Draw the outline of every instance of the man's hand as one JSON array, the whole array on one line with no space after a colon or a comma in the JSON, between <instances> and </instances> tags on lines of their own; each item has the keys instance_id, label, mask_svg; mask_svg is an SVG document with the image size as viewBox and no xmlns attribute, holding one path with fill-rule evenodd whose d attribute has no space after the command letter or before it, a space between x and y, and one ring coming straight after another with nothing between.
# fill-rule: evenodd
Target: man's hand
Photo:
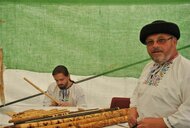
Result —
<instances>
[{"instance_id":1,"label":"man's hand","mask_svg":"<svg viewBox=\"0 0 190 128\"><path fill-rule=\"evenodd\" d=\"M130 127L130 128L134 127L137 123L137 119L138 115L137 111L135 107L131 108L130 108L128 112L128 123Z\"/></svg>"},{"instance_id":2,"label":"man's hand","mask_svg":"<svg viewBox=\"0 0 190 128\"><path fill-rule=\"evenodd\" d=\"M56 102L52 101L50 106L58 106L58 104Z\"/></svg>"},{"instance_id":3,"label":"man's hand","mask_svg":"<svg viewBox=\"0 0 190 128\"><path fill-rule=\"evenodd\" d=\"M163 119L164 118L145 118L141 120L136 124L138 124L137 128L167 128L167 127Z\"/></svg>"},{"instance_id":4,"label":"man's hand","mask_svg":"<svg viewBox=\"0 0 190 128\"><path fill-rule=\"evenodd\" d=\"M68 102L66 102L60 101L58 105L56 102L52 101L50 106L70 106L72 105Z\"/></svg>"},{"instance_id":5,"label":"man's hand","mask_svg":"<svg viewBox=\"0 0 190 128\"><path fill-rule=\"evenodd\" d=\"M57 105L60 106L70 106L72 105L68 102L61 102Z\"/></svg>"}]
</instances>

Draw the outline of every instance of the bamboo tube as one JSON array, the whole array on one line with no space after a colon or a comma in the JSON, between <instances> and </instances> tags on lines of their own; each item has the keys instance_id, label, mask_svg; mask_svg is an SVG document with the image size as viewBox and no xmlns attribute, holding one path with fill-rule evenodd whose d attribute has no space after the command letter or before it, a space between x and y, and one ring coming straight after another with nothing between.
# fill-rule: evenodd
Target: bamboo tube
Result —
<instances>
[{"instance_id":1,"label":"bamboo tube","mask_svg":"<svg viewBox=\"0 0 190 128\"><path fill-rule=\"evenodd\" d=\"M53 101L58 104L59 104L59 101L44 91L30 81L26 78L24 77L25 82L26 81L35 88L42 93L48 97Z\"/></svg>"},{"instance_id":2,"label":"bamboo tube","mask_svg":"<svg viewBox=\"0 0 190 128\"><path fill-rule=\"evenodd\" d=\"M17 123L29 121L42 118L51 117L55 117L60 115L64 115L69 113L69 111L65 109L57 110L59 109L45 110L36 110L30 109L32 110L29 110L15 114L13 115L11 120L9 120L9 123Z\"/></svg>"},{"instance_id":3,"label":"bamboo tube","mask_svg":"<svg viewBox=\"0 0 190 128\"><path fill-rule=\"evenodd\" d=\"M98 122L99 124L100 125L107 126L116 124L121 123L127 122L127 115L128 109L118 109L120 110L109 111L97 113L86 115L73 117L71 118L65 118L53 120L50 119L50 120L35 122L21 124L17 124L16 123L15 128L27 128L31 127L48 128L67 128L70 126L75 126L78 128L80 128L77 126L80 126L86 128L89 124L93 126L95 126ZM91 122L95 122L95 124L91 124ZM107 122L102 122L102 121L106 121Z\"/></svg>"},{"instance_id":4,"label":"bamboo tube","mask_svg":"<svg viewBox=\"0 0 190 128\"><path fill-rule=\"evenodd\" d=\"M34 112L32 115L34 116L30 117L31 116L27 117L26 115L21 115L23 114L19 115L19 114L10 120L9 119L9 123L21 124L22 123L30 123L34 122L35 119L35 122L40 121L53 120L66 118L70 118L74 117L87 115L91 114L95 114L103 112L118 110L118 108L106 108L104 109L91 109L83 111L78 111L70 112L63 114L54 115L50 116L48 113L50 112L48 112L44 115L40 114L40 112L38 112L37 116ZM37 111L36 109L35 111Z\"/></svg>"}]
</instances>

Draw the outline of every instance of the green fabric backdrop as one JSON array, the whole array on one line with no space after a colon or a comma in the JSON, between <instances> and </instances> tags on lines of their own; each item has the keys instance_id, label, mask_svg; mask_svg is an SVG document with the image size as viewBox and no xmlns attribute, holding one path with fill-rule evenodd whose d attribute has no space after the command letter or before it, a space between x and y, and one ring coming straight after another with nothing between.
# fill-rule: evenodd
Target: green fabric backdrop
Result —
<instances>
[{"instance_id":1,"label":"green fabric backdrop","mask_svg":"<svg viewBox=\"0 0 190 128\"><path fill-rule=\"evenodd\" d=\"M140 74L149 57L146 51L146 47L139 42L139 31L144 25L158 19L166 20L174 22L178 24L181 30L181 37L179 41L178 48L182 48L180 51L181 54L190 59L190 51L189 47L190 33L190 2L187 0L155 0L154 2L150 2L150 0L103 0L105 1L97 0L77 0L79 1L69 0L64 1L58 0L0 0L0 45L3 49L4 55L4 63L8 69L21 69L39 72L51 72L54 67L59 64L62 64L68 67L71 73L75 75L97 75L101 73L110 72L103 75L114 76L120 76L139 77Z\"/></svg>"}]
</instances>

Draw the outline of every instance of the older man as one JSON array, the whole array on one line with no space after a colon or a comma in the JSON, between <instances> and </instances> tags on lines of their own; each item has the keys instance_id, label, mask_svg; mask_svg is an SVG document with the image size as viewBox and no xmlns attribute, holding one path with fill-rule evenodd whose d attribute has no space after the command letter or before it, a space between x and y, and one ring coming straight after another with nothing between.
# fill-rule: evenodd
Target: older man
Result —
<instances>
[{"instance_id":1,"label":"older man","mask_svg":"<svg viewBox=\"0 0 190 128\"><path fill-rule=\"evenodd\" d=\"M153 61L152 61L146 65L139 79L138 85L131 99L131 103L129 113L129 123L128 121L130 127L145 128L190 128L190 61L179 54L176 48L177 42L180 37L180 31L178 25L174 23L158 20L146 25L141 29L140 34L140 41L146 46L148 54L149 54Z\"/></svg>"}]
</instances>

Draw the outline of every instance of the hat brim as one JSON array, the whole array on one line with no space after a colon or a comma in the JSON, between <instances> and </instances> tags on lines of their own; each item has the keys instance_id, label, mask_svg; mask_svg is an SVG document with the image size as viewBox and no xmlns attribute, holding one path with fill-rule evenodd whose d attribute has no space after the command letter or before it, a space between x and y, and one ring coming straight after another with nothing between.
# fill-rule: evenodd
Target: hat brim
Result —
<instances>
[{"instance_id":1,"label":"hat brim","mask_svg":"<svg viewBox=\"0 0 190 128\"><path fill-rule=\"evenodd\" d=\"M160 22L158 23L152 23L145 26L141 29L140 34L140 41L144 44L146 45L146 41L145 43L147 37L153 34L164 33L169 34L175 36L178 40L180 37L180 32L179 28L176 24L169 22Z\"/></svg>"}]
</instances>

